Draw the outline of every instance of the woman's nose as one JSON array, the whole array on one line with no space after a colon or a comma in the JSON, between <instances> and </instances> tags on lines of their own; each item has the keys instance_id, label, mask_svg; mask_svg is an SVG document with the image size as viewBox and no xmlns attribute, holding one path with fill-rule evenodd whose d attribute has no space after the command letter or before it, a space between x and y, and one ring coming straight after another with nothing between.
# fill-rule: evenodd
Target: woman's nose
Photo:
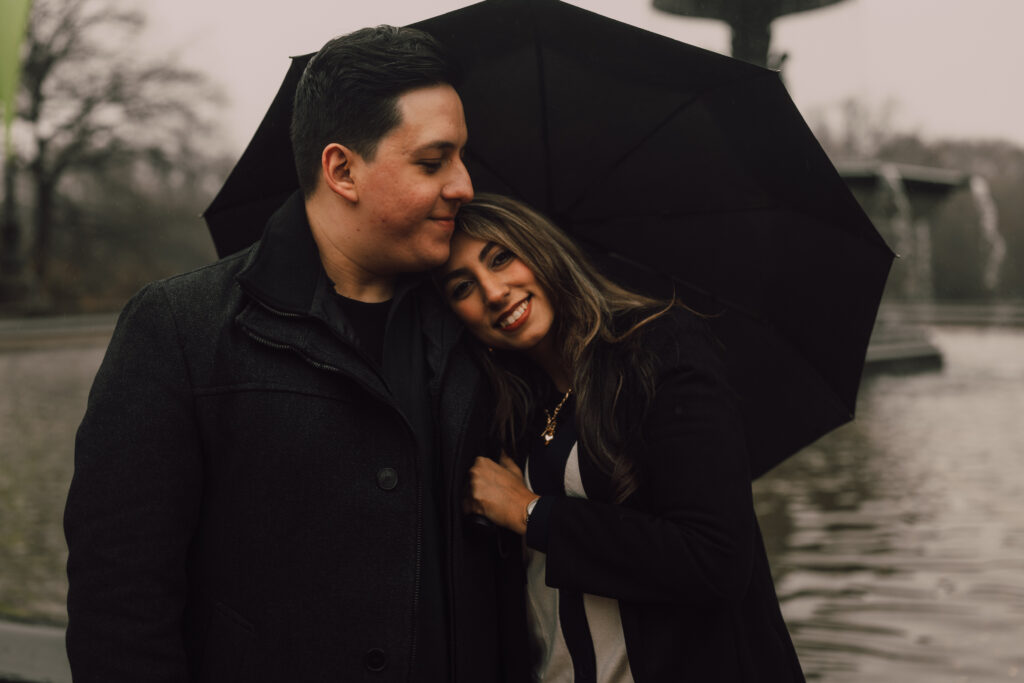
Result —
<instances>
[{"instance_id":1,"label":"woman's nose","mask_svg":"<svg viewBox=\"0 0 1024 683\"><path fill-rule=\"evenodd\" d=\"M495 278L488 278L481 283L481 286L484 298L487 303L492 306L499 306L503 304L510 291L509 287L503 282Z\"/></svg>"}]
</instances>

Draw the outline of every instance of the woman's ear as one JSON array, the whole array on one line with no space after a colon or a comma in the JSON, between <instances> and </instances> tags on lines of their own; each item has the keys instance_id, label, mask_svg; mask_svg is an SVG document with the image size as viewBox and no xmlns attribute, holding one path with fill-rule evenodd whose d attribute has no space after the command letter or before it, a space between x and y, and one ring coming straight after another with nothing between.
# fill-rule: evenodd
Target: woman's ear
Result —
<instances>
[{"instance_id":1,"label":"woman's ear","mask_svg":"<svg viewBox=\"0 0 1024 683\"><path fill-rule=\"evenodd\" d=\"M352 168L361 162L361 158L352 150L338 143L331 143L323 149L321 160L324 182L331 191L353 203L358 202L358 194Z\"/></svg>"}]
</instances>

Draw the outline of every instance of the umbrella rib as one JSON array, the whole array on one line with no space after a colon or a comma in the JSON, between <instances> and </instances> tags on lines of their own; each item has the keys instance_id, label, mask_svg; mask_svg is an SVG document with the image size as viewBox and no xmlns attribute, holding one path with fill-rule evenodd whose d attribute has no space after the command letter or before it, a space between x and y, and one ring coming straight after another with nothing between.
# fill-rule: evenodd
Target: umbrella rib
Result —
<instances>
[{"instance_id":1,"label":"umbrella rib","mask_svg":"<svg viewBox=\"0 0 1024 683\"><path fill-rule=\"evenodd\" d=\"M613 171L625 163L628 158L664 128L681 112L688 108L696 101L708 93L719 89L727 85L722 83L716 83L711 86L694 93L675 108L657 125L651 128L647 135L642 138L631 148L623 153L620 158L608 167L601 170L602 174ZM584 185L584 189L579 196L568 208L569 213L573 212L587 197L595 184L589 182ZM767 74L774 74L766 69L764 73L756 73L746 78L727 83L731 86L739 82L751 81L757 78L763 78ZM544 139L546 152L548 149L548 139L545 119ZM542 99L544 94L542 90Z\"/></svg>"},{"instance_id":2,"label":"umbrella rib","mask_svg":"<svg viewBox=\"0 0 1024 683\"><path fill-rule=\"evenodd\" d=\"M687 108L697 100L698 95L696 94L678 105L659 124L655 126L631 148L626 151L614 162L608 168L600 170L602 175L614 171L625 163L627 159L670 123L680 112ZM590 192L597 184L589 182L584 185L584 190L568 208L570 215L586 199ZM547 152L548 140L545 120L545 147Z\"/></svg>"},{"instance_id":3,"label":"umbrella rib","mask_svg":"<svg viewBox=\"0 0 1024 683\"><path fill-rule=\"evenodd\" d=\"M696 285L671 274L669 278L674 287L677 284L707 298L712 302L747 318L775 333L776 340L791 349L795 349L790 339L785 335L778 333L778 328L768 320L757 314L749 308L729 299L718 296L702 287ZM849 420L855 419L855 407L848 406L833 390L828 390L826 395L836 409L842 412ZM806 366L818 382L823 386L830 387L818 368L808 363ZM712 319L725 315L726 310L720 310L713 313L698 312ZM636 263L617 254L613 254L614 258L620 258L629 263Z\"/></svg>"},{"instance_id":4,"label":"umbrella rib","mask_svg":"<svg viewBox=\"0 0 1024 683\"><path fill-rule=\"evenodd\" d=\"M773 210L786 210L786 206L779 203L766 203L759 205L748 205L736 208L720 208L666 211L654 213L628 213L624 216L619 216L608 214L604 220L588 222L594 224L614 223L624 217L633 218L656 218L660 219L671 218L681 218L710 215L718 216L725 215L738 215L748 213L756 213ZM790 211L795 214L803 214L794 210Z\"/></svg>"},{"instance_id":5,"label":"umbrella rib","mask_svg":"<svg viewBox=\"0 0 1024 683\"><path fill-rule=\"evenodd\" d=\"M720 310L713 312L697 311L697 313L711 319L718 318L731 311L747 318L775 333L775 339L793 349L793 344L785 335L778 333L778 328L769 320L758 314L748 307L738 303L731 299L722 297L700 286L674 275L654 270L659 275L666 276L673 285L673 299L676 300L676 285L680 286L703 297L713 304L719 306ZM832 401L834 406L843 412L850 419L854 419L854 410L845 404L832 390L826 393ZM609 256L637 268L652 272L651 268L645 264L636 261L617 252L610 252ZM829 386L817 368L808 364L808 368L818 382L825 386Z\"/></svg>"},{"instance_id":6,"label":"umbrella rib","mask_svg":"<svg viewBox=\"0 0 1024 683\"><path fill-rule=\"evenodd\" d=\"M500 173L491 165L486 162L486 160L479 155L474 153L472 146L467 146L467 151L466 153L467 159L473 161L475 165L487 170L492 176L500 181L513 192L515 192L515 185L508 180L504 175ZM496 190L487 190L491 192Z\"/></svg>"},{"instance_id":7,"label":"umbrella rib","mask_svg":"<svg viewBox=\"0 0 1024 683\"><path fill-rule=\"evenodd\" d=\"M533 42L537 65L537 77L539 86L541 133L543 143L545 178L544 186L545 198L545 208L549 211L553 208L552 185L551 181L552 175L550 132L547 113L548 109L547 86L545 78L545 69L541 39L541 35L538 25L538 12L535 6L534 11L530 12L531 26L534 38Z\"/></svg>"},{"instance_id":8,"label":"umbrella rib","mask_svg":"<svg viewBox=\"0 0 1024 683\"><path fill-rule=\"evenodd\" d=\"M676 275L654 268L647 264L636 260L617 251L607 251L607 256L623 263L639 271L646 272L665 277L673 283L673 290L677 284L726 309L734 311L750 319L771 329L775 328L770 322L749 308L730 299L722 297L701 286L686 280ZM603 249L600 243L574 235L574 239ZM720 317L725 311L719 311L712 313L701 311L698 313L712 317Z\"/></svg>"}]
</instances>

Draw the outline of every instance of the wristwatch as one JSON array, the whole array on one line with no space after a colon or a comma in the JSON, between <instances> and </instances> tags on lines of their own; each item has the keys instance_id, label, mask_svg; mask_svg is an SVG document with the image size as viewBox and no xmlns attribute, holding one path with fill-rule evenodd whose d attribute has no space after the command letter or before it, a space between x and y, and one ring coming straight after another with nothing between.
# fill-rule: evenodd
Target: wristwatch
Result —
<instances>
[{"instance_id":1,"label":"wristwatch","mask_svg":"<svg viewBox=\"0 0 1024 683\"><path fill-rule=\"evenodd\" d=\"M539 495L538 497L529 502L526 507L525 523L528 525L531 515L537 503L540 499Z\"/></svg>"}]
</instances>

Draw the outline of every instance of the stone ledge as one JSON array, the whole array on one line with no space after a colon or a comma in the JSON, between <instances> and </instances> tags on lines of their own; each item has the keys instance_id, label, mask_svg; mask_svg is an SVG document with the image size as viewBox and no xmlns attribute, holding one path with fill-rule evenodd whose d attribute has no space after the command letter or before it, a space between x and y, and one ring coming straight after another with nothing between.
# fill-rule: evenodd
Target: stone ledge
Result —
<instances>
[{"instance_id":1,"label":"stone ledge","mask_svg":"<svg viewBox=\"0 0 1024 683\"><path fill-rule=\"evenodd\" d=\"M32 625L0 621L0 683L71 683L72 679L65 649L64 629L57 627Z\"/></svg>"}]
</instances>

